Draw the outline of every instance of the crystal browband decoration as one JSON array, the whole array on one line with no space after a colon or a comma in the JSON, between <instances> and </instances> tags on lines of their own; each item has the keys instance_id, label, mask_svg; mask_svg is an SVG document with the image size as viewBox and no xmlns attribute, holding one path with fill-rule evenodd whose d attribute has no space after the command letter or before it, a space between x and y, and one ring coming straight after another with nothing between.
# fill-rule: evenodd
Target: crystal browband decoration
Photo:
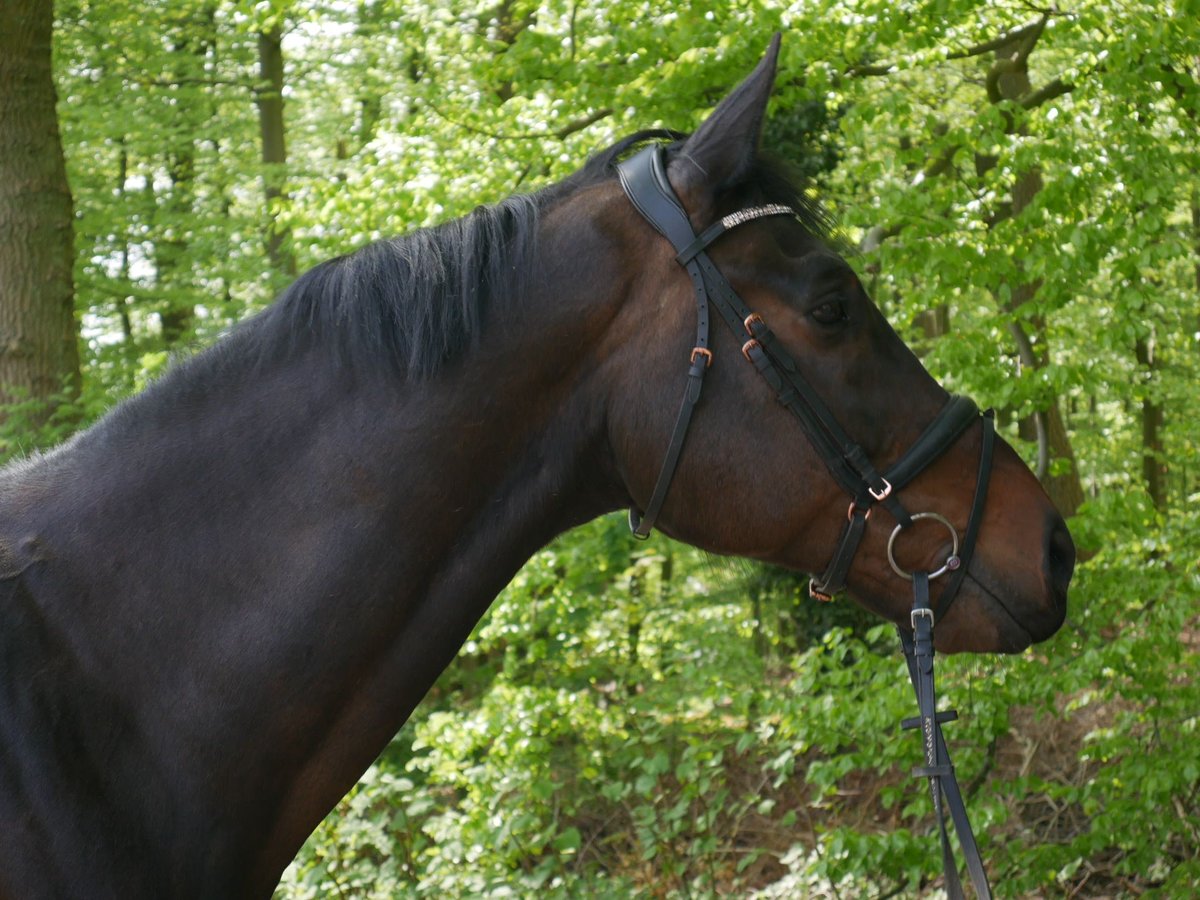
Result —
<instances>
[{"instance_id":1,"label":"crystal browband decoration","mask_svg":"<svg viewBox=\"0 0 1200 900\"><path fill-rule=\"evenodd\" d=\"M730 214L722 218L721 223L726 230L749 221L766 216L779 215L793 215L794 211L790 207L777 204L770 204L765 206L742 210Z\"/></svg>"}]
</instances>

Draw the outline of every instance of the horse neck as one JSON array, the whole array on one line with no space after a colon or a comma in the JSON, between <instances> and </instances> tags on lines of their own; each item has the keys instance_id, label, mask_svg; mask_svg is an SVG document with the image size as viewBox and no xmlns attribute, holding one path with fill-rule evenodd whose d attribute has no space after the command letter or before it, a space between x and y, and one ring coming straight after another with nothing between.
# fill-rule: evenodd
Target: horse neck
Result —
<instances>
[{"instance_id":1,"label":"horse neck","mask_svg":"<svg viewBox=\"0 0 1200 900\"><path fill-rule=\"evenodd\" d=\"M82 818L62 802L73 792L54 778L102 781L118 807L95 821L130 820L130 865L154 868L161 885L206 884L216 891L267 893L306 835L380 751L451 658L492 599L527 557L556 533L617 504L603 436L603 395L590 384L588 352L610 313L563 302L579 293L550 279L505 323L493 323L481 348L434 377L416 384L339 367L319 346L265 369L239 360L236 348L201 357L43 463L11 476L9 545L26 548L21 585L31 628L63 638L40 640L63 679L48 695L83 733L107 728L104 738L81 737L73 762L15 759L44 790L46 825ZM37 744L36 736L13 734L13 754ZM197 832L208 835L203 849L187 843ZM144 810L138 796L154 798L158 811Z\"/></svg>"}]
</instances>

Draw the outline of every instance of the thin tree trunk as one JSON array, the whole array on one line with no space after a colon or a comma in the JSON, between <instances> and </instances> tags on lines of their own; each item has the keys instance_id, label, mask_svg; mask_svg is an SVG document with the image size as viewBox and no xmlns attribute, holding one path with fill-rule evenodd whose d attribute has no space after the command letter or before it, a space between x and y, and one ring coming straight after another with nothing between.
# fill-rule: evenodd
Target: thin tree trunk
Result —
<instances>
[{"instance_id":1,"label":"thin tree trunk","mask_svg":"<svg viewBox=\"0 0 1200 900\"><path fill-rule=\"evenodd\" d=\"M282 30L279 25L273 25L258 35L260 82L256 100L259 112L264 193L266 204L265 244L269 263L278 272L293 278L298 271L292 251L290 229L284 222L280 214L287 200L286 185L286 154L283 92L284 84L284 64L282 48Z\"/></svg>"},{"instance_id":2,"label":"thin tree trunk","mask_svg":"<svg viewBox=\"0 0 1200 900\"><path fill-rule=\"evenodd\" d=\"M114 193L121 201L119 208L124 209L129 158L125 135L119 138L118 175ZM128 229L123 226L120 231L119 246L120 266L118 276L118 284L124 289L130 284L130 246ZM116 299L116 308L120 319L123 337L130 345L134 339L132 321L129 310L129 296L123 294Z\"/></svg>"},{"instance_id":3,"label":"thin tree trunk","mask_svg":"<svg viewBox=\"0 0 1200 900\"><path fill-rule=\"evenodd\" d=\"M1194 189L1191 198L1191 213L1194 256L1194 266L1195 284L1197 295L1200 300L1200 189ZM1200 317L1197 317L1197 331L1200 331Z\"/></svg>"},{"instance_id":4,"label":"thin tree trunk","mask_svg":"<svg viewBox=\"0 0 1200 900\"><path fill-rule=\"evenodd\" d=\"M192 221L195 211L195 143L186 133L167 154L166 164L171 184L164 208L168 218L169 227L167 233L156 244L156 260L160 284L166 288L167 303L160 313L163 341L168 347L177 344L189 333L195 314L195 306L190 301L193 285L193 276L189 250L190 243L188 222ZM186 52L186 43L176 45L175 54L180 55Z\"/></svg>"},{"instance_id":5,"label":"thin tree trunk","mask_svg":"<svg viewBox=\"0 0 1200 900\"><path fill-rule=\"evenodd\" d=\"M74 261L73 209L56 112L56 95L51 66L53 0L5 0L0 11L0 403L25 398L47 401L65 391L69 398L78 393L80 371L74 305L73 265ZM53 411L47 407L35 421Z\"/></svg>"},{"instance_id":6,"label":"thin tree trunk","mask_svg":"<svg viewBox=\"0 0 1200 900\"><path fill-rule=\"evenodd\" d=\"M1163 406L1152 397L1152 383L1157 377L1157 358L1150 340L1143 337L1137 339L1135 346L1136 357L1146 379L1141 404L1142 436L1142 474L1145 487L1156 509L1165 512L1167 504L1167 479L1162 432L1164 421Z\"/></svg>"},{"instance_id":7,"label":"thin tree trunk","mask_svg":"<svg viewBox=\"0 0 1200 900\"><path fill-rule=\"evenodd\" d=\"M195 317L196 277L192 247L199 214L197 188L197 148L216 114L215 105L195 102L181 95L175 107L176 126L166 140L165 161L171 185L163 206L166 217L167 232L156 242L156 263L166 302L160 313L163 341L168 347L179 343L191 333ZM215 4L207 3L196 9L183 8L173 23L172 59L177 67L171 74L174 91L194 80L207 76L210 53L215 52L216 34Z\"/></svg>"},{"instance_id":8,"label":"thin tree trunk","mask_svg":"<svg viewBox=\"0 0 1200 900\"><path fill-rule=\"evenodd\" d=\"M1039 475L1051 499L1062 514L1069 517L1076 513L1085 498L1073 451L1056 398L1051 398L1045 409L1039 411L1036 420L1030 423L1039 446ZM997 58L988 76L989 98L994 102L1005 100L1018 102L1032 91L1026 63L1032 46L1023 39L997 52ZM1044 367L1048 362L1043 322L1035 317L1031 322L1042 350L1035 353L1033 342L1021 323L1014 319L1011 326L1022 364L1033 369ZM1012 188L1011 215L1014 219L1032 202L1044 185L1040 168L1034 165L1018 174ZM1011 314L1034 298L1041 286L1040 280L1035 279L1012 286L1006 307ZM991 158L980 158L976 168L991 168L996 162ZM1064 461L1066 466L1055 472L1054 460Z\"/></svg>"}]
</instances>

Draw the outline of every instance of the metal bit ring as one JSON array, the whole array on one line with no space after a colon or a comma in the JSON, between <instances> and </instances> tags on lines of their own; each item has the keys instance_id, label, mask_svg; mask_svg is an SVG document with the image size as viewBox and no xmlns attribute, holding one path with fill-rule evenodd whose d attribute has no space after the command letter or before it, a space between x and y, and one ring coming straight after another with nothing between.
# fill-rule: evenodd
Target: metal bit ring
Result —
<instances>
[{"instance_id":1,"label":"metal bit ring","mask_svg":"<svg viewBox=\"0 0 1200 900\"><path fill-rule=\"evenodd\" d=\"M952 538L953 547L950 555L939 569L929 574L931 580L959 567L962 563L958 556L959 544L959 537L954 527L946 518L939 514L931 512L924 512L911 515L913 521L929 519L939 522L949 531ZM887 553L888 561L894 571L902 577L911 580L913 576L911 572L906 571L899 566L894 557L893 549L896 539L905 526L897 525L892 532L887 545Z\"/></svg>"}]
</instances>

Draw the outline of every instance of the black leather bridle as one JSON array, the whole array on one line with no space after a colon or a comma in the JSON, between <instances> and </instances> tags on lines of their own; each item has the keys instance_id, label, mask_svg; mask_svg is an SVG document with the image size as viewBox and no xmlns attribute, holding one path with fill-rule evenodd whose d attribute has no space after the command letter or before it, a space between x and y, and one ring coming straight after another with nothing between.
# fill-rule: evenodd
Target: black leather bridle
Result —
<instances>
[{"instance_id":1,"label":"black leather bridle","mask_svg":"<svg viewBox=\"0 0 1200 900\"><path fill-rule=\"evenodd\" d=\"M811 444L851 501L836 551L823 574L810 580L810 594L825 601L842 589L875 504L882 504L897 521L886 548L889 562L898 575L913 581L912 632L898 629L921 714L903 725L922 729L927 764L913 773L929 779L941 836L947 889L952 898L963 896L945 824L942 797L949 806L975 890L981 898L991 894L939 725L956 717L953 711L937 712L933 678L933 612L929 599L929 580L950 573L937 612L943 617L962 584L975 546L989 482L994 443L993 412L982 413L971 399L954 395L899 460L880 472L860 445L851 439L803 375L794 360L758 314L751 311L707 255L706 248L733 227L764 217L796 214L791 208L775 203L743 210L724 217L697 236L665 173L665 147L652 144L616 166L623 190L643 217L674 246L677 261L691 278L698 307L696 341L690 353L686 387L662 467L644 512L630 508L630 528L636 538L647 539L667 496L713 354L709 347L709 310L714 307L735 335L746 337L741 352L771 386L779 402L798 417ZM896 494L945 451L976 421L982 422L983 436L975 493L962 541L948 519L934 512L909 514ZM936 521L948 530L954 547L942 566L932 572L906 571L895 561L894 546L900 533L922 519Z\"/></svg>"}]
</instances>

